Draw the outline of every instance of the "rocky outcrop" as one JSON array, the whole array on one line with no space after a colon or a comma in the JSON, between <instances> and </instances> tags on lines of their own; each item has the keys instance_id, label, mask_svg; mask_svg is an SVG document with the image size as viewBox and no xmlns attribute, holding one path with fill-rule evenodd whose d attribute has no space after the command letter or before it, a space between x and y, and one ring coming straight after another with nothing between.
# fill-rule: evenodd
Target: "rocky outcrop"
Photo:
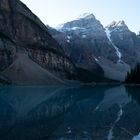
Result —
<instances>
[{"instance_id":1,"label":"rocky outcrop","mask_svg":"<svg viewBox=\"0 0 140 140\"><path fill-rule=\"evenodd\" d=\"M16 52L16 48L14 43L8 38L1 34L0 39L0 71L4 70L6 68L13 62L14 56Z\"/></svg>"},{"instance_id":2,"label":"rocky outcrop","mask_svg":"<svg viewBox=\"0 0 140 140\"><path fill-rule=\"evenodd\" d=\"M63 54L59 54L52 51L49 51L44 49L40 50L42 49L35 49L32 48L28 49L29 55L29 57L40 65L44 68L48 70L52 73L63 79L64 78L69 79L73 79L74 77L75 79L76 73L77 75L75 66L71 63L71 61L68 57Z\"/></svg>"},{"instance_id":3,"label":"rocky outcrop","mask_svg":"<svg viewBox=\"0 0 140 140\"><path fill-rule=\"evenodd\" d=\"M23 51L28 53L30 59L31 59L37 63L42 67L52 72L63 79L69 79L69 77L73 78L73 77L76 73L75 67L70 60L65 54L63 50L55 40L51 36L48 32L48 30L44 24L39 20L39 18L34 15L23 3L18 0L1 0L0 3L0 67L1 65L0 70L3 71L11 65L15 60L16 53L25 50Z\"/></svg>"}]
</instances>

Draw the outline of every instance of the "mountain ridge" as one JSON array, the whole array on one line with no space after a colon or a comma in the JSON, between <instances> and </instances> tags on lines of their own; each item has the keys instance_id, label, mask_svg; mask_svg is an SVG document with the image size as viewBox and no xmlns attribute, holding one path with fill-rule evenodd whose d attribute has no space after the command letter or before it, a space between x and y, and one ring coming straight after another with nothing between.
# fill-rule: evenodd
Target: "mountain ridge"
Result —
<instances>
[{"instance_id":1,"label":"mountain ridge","mask_svg":"<svg viewBox=\"0 0 140 140\"><path fill-rule=\"evenodd\" d=\"M131 31L123 20L110 22L112 23L105 27L104 27L99 20L97 20L95 16L93 14L89 13L90 14L83 14L85 15L80 17L82 18L77 18L73 20L63 24L59 29L57 27L57 32L55 31L51 32L52 36L58 41L63 48L64 50L70 57L74 63L88 69L89 70L94 71L95 66L96 67L100 67L103 71L103 75L104 75L108 78L114 79L115 80L124 81L126 75L130 68L135 66L136 64L140 62L138 49L140 45L140 41L138 37L135 33ZM118 74L116 73L118 73L117 69L118 69L122 70L122 74L120 73L121 76L117 76ZM111 72L107 72L107 68L108 70L109 71L110 67L108 64L111 64L114 69L110 70L110 71ZM87 53L89 57L93 59L88 59L86 55ZM109 73L113 73L111 78ZM80 62L82 57L83 61L84 62ZM99 61L102 60L102 62Z\"/></svg>"}]
</instances>

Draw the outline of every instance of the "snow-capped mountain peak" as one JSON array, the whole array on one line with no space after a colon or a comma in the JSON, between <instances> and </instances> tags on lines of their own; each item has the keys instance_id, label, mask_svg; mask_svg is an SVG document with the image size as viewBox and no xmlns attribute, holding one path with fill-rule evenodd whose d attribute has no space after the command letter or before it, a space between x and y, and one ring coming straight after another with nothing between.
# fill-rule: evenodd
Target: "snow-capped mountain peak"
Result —
<instances>
[{"instance_id":1,"label":"snow-capped mountain peak","mask_svg":"<svg viewBox=\"0 0 140 140\"><path fill-rule=\"evenodd\" d=\"M77 18L80 19L95 19L95 16L91 13L85 13L81 15Z\"/></svg>"},{"instance_id":2,"label":"snow-capped mountain peak","mask_svg":"<svg viewBox=\"0 0 140 140\"><path fill-rule=\"evenodd\" d=\"M82 22L82 20L89 20L87 22L90 20L95 21L96 20L95 16L91 13L85 13L81 15L76 19L72 21L70 21L66 23L60 24L56 27L55 28L55 29L60 31L64 28L67 30L75 30L79 29L77 30L82 29L82 30L84 29L80 27L76 25L75 26L76 22L79 23L77 22ZM69 23L70 25L72 22L72 26L71 24L72 27L69 27ZM68 25L68 27L64 27L67 26Z\"/></svg>"},{"instance_id":3,"label":"snow-capped mountain peak","mask_svg":"<svg viewBox=\"0 0 140 140\"><path fill-rule=\"evenodd\" d=\"M125 22L122 20L120 22L119 20L116 24L116 26L126 26Z\"/></svg>"},{"instance_id":4,"label":"snow-capped mountain peak","mask_svg":"<svg viewBox=\"0 0 140 140\"><path fill-rule=\"evenodd\" d=\"M63 22L63 24L60 24L54 28L57 30L61 30L59 29L63 28L64 24Z\"/></svg>"},{"instance_id":5,"label":"snow-capped mountain peak","mask_svg":"<svg viewBox=\"0 0 140 140\"><path fill-rule=\"evenodd\" d=\"M111 22L107 27L108 28L121 27L127 27L127 26L123 20L121 20L117 22L115 21Z\"/></svg>"},{"instance_id":6,"label":"snow-capped mountain peak","mask_svg":"<svg viewBox=\"0 0 140 140\"><path fill-rule=\"evenodd\" d=\"M100 31L104 30L104 29L101 23L97 20L93 14L87 13L82 14L79 18L78 16L78 18L68 22L64 24L62 24L56 27L56 31L57 30L61 32L77 32L77 34L82 34L83 36L83 31L85 36L85 32L91 32L91 29L93 32L93 30L97 32Z\"/></svg>"},{"instance_id":7,"label":"snow-capped mountain peak","mask_svg":"<svg viewBox=\"0 0 140 140\"><path fill-rule=\"evenodd\" d=\"M121 32L124 31L128 31L129 30L127 26L123 20L121 20L117 22L115 21L111 22L108 26L104 27L108 29L112 32L117 31Z\"/></svg>"}]
</instances>

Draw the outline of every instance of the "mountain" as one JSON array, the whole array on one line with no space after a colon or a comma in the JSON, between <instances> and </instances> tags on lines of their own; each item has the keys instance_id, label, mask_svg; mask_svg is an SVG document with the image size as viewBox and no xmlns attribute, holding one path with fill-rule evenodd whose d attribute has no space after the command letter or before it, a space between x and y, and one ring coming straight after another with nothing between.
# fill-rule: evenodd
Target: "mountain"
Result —
<instances>
[{"instance_id":1,"label":"mountain","mask_svg":"<svg viewBox=\"0 0 140 140\"><path fill-rule=\"evenodd\" d=\"M100 21L96 19L94 15L89 13L87 13L82 15L78 18L72 21L62 24L58 26L54 29L48 26L49 31L52 36L56 39L63 48L65 52L71 59L76 66L81 67L95 73L95 75L99 75L103 77L111 79L120 81L124 81L128 71L130 70L130 68L135 66L140 60L140 55L138 50L140 45L140 40L139 35L137 35L131 31L129 29L125 23L124 21L113 22L104 28Z\"/></svg>"},{"instance_id":2,"label":"mountain","mask_svg":"<svg viewBox=\"0 0 140 140\"><path fill-rule=\"evenodd\" d=\"M86 48L87 52L89 49L89 52L94 52L94 56L91 56L92 59L96 60L100 55L112 60L115 61L117 60L117 55L116 57L115 51L108 42L108 38L106 37L106 33L104 32L104 28L100 22L100 21L97 20L93 14L89 14L87 13L82 15L77 19L75 20L64 24L59 27L57 27L58 31L62 32L67 35L67 43L70 43L73 48L74 48L75 45L79 45L80 50L82 48ZM112 55L112 56L107 54L111 53ZM75 43L80 42L77 44ZM80 61L79 59L78 61Z\"/></svg>"},{"instance_id":3,"label":"mountain","mask_svg":"<svg viewBox=\"0 0 140 140\"><path fill-rule=\"evenodd\" d=\"M119 51L118 55L119 54L122 60L123 61L132 66L134 66L137 62L139 60L138 56L137 51L136 47L140 45L140 41L138 44L138 38L134 32L130 31L128 27L127 26L124 21L120 21L116 22L114 21L106 27L106 31L109 38L110 35L110 40L111 40L114 46L115 47L119 50L118 53Z\"/></svg>"},{"instance_id":4,"label":"mountain","mask_svg":"<svg viewBox=\"0 0 140 140\"><path fill-rule=\"evenodd\" d=\"M0 73L1 77L5 77L10 81L15 84L52 84L61 83L63 79L73 79L77 73L75 67L71 61L65 54L63 50L57 42L49 33L47 27L41 22L39 18L32 13L23 3L18 0L0 0L0 57Z\"/></svg>"},{"instance_id":5,"label":"mountain","mask_svg":"<svg viewBox=\"0 0 140 140\"><path fill-rule=\"evenodd\" d=\"M3 81L4 83L25 84L63 84L70 80L81 80L87 82L106 82L114 80L120 81L124 81L126 75L130 68L135 66L140 60L140 39L139 34L136 34L130 31L124 21L114 22L107 26L108 27L104 27L101 23L93 14L87 13L84 14L72 21L62 24L55 29L48 26L47 27L41 22L39 18L32 13L23 3L18 0L1 0L0 3L0 68L0 81Z\"/></svg>"},{"instance_id":6,"label":"mountain","mask_svg":"<svg viewBox=\"0 0 140 140\"><path fill-rule=\"evenodd\" d=\"M57 31L54 31L54 29L49 28L52 35L59 43L63 48L66 53L71 59L76 66L85 69L89 70L97 76L97 79L101 79L101 77L111 78L107 76L106 77L102 66L98 63L100 58L101 59L106 59L115 63L117 62L118 58L115 50L109 42L105 32L105 30L101 23L97 20L93 14L89 14L87 13L80 16L80 17L75 20L61 25L57 27Z\"/></svg>"}]
</instances>

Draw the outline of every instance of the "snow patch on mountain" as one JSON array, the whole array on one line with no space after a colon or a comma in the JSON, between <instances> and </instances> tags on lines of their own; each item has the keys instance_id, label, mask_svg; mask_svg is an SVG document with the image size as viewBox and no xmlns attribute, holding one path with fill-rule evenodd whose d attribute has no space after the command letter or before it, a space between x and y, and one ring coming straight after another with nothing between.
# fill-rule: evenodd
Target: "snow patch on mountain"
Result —
<instances>
[{"instance_id":1,"label":"snow patch on mountain","mask_svg":"<svg viewBox=\"0 0 140 140\"><path fill-rule=\"evenodd\" d=\"M85 31L86 29L87 28L75 27L77 26L73 27L69 27L59 26L61 27L57 27L56 30L64 32L62 31L72 31L81 30Z\"/></svg>"},{"instance_id":2,"label":"snow patch on mountain","mask_svg":"<svg viewBox=\"0 0 140 140\"><path fill-rule=\"evenodd\" d=\"M70 37L68 34L67 39L71 39L71 35Z\"/></svg>"},{"instance_id":3,"label":"snow patch on mountain","mask_svg":"<svg viewBox=\"0 0 140 140\"><path fill-rule=\"evenodd\" d=\"M122 55L118 48L113 42L111 38L111 32L107 27L105 30L107 37L112 45L116 51L116 53L119 59L118 62L121 62Z\"/></svg>"},{"instance_id":4,"label":"snow patch on mountain","mask_svg":"<svg viewBox=\"0 0 140 140\"><path fill-rule=\"evenodd\" d=\"M70 40L67 40L67 43L70 43Z\"/></svg>"},{"instance_id":5,"label":"snow patch on mountain","mask_svg":"<svg viewBox=\"0 0 140 140\"><path fill-rule=\"evenodd\" d=\"M73 28L67 28L65 29L72 30L85 30L85 28L75 27L71 27Z\"/></svg>"},{"instance_id":6,"label":"snow patch on mountain","mask_svg":"<svg viewBox=\"0 0 140 140\"><path fill-rule=\"evenodd\" d=\"M82 38L86 38L87 36L86 35L82 35Z\"/></svg>"},{"instance_id":7,"label":"snow patch on mountain","mask_svg":"<svg viewBox=\"0 0 140 140\"><path fill-rule=\"evenodd\" d=\"M70 43L71 37L69 34L67 37L67 43Z\"/></svg>"},{"instance_id":8,"label":"snow patch on mountain","mask_svg":"<svg viewBox=\"0 0 140 140\"><path fill-rule=\"evenodd\" d=\"M140 140L140 133L136 136L134 136L132 140Z\"/></svg>"}]
</instances>

